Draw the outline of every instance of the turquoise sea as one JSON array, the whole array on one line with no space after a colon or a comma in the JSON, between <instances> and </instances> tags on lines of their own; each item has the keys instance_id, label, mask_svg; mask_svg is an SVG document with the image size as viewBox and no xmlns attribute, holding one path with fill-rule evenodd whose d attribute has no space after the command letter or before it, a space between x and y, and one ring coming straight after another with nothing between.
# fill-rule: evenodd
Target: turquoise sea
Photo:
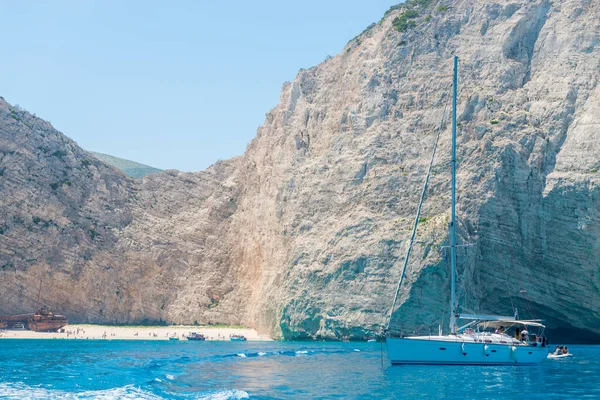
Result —
<instances>
[{"instance_id":1,"label":"turquoise sea","mask_svg":"<svg viewBox=\"0 0 600 400\"><path fill-rule=\"evenodd\" d=\"M441 398L452 399L500 399L600 398L600 346L569 346L575 357L564 360L548 360L536 367L391 366L386 358L385 345L373 343L273 342L168 342L57 340L7 340L0 340L0 398L9 399L276 399L294 398L369 399Z\"/></svg>"}]
</instances>

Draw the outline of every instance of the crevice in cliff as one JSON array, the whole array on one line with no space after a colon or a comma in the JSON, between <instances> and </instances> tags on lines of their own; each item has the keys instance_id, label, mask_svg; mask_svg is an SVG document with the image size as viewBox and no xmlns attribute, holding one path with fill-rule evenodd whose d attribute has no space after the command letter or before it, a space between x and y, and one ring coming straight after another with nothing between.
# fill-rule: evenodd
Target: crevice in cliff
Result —
<instances>
[{"instance_id":1,"label":"crevice in cliff","mask_svg":"<svg viewBox=\"0 0 600 400\"><path fill-rule=\"evenodd\" d=\"M542 172L543 176L543 188L545 189L548 175L554 171L557 157L561 149L567 138L567 133L575 118L577 100L578 98L578 88L574 85L569 91L566 98L566 104L560 116L562 123L559 131L553 141L550 137L545 138L547 142L546 145L544 158L544 167Z\"/></svg>"},{"instance_id":2,"label":"crevice in cliff","mask_svg":"<svg viewBox=\"0 0 600 400\"><path fill-rule=\"evenodd\" d=\"M361 167L359 171L355 174L354 181L355 184L359 184L362 183L363 180L367 173L368 167L368 165L365 161Z\"/></svg>"},{"instance_id":3,"label":"crevice in cliff","mask_svg":"<svg viewBox=\"0 0 600 400\"><path fill-rule=\"evenodd\" d=\"M549 2L544 1L530 12L529 14L523 17L519 21L513 28L503 47L503 51L506 58L516 61L524 65L523 76L517 87L523 87L531 78L531 66L534 54L535 47L541 31L547 21L550 8Z\"/></svg>"}]
</instances>

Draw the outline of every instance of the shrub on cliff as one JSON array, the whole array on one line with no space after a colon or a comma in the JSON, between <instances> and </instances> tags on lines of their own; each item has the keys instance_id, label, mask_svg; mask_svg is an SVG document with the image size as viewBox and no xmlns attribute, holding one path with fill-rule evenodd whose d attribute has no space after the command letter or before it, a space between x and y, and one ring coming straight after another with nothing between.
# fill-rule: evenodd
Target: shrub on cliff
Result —
<instances>
[{"instance_id":1,"label":"shrub on cliff","mask_svg":"<svg viewBox=\"0 0 600 400\"><path fill-rule=\"evenodd\" d=\"M404 3L398 4L390 7L386 12L384 16L384 18L394 11L404 8L404 9L425 8L430 4L431 0L409 0Z\"/></svg>"},{"instance_id":2,"label":"shrub on cliff","mask_svg":"<svg viewBox=\"0 0 600 400\"><path fill-rule=\"evenodd\" d=\"M412 28L416 27L416 21L413 20L418 17L419 13L415 10L407 10L401 15L395 18L392 22L395 29L400 32L404 32Z\"/></svg>"}]
</instances>

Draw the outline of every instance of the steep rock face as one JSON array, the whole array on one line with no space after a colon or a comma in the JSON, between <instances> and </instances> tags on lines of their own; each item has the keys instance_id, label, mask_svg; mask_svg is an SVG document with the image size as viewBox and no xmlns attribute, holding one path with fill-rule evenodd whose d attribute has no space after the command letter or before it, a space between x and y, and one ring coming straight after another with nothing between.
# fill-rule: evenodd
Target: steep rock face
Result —
<instances>
[{"instance_id":1,"label":"steep rock face","mask_svg":"<svg viewBox=\"0 0 600 400\"><path fill-rule=\"evenodd\" d=\"M179 323L215 323L242 324L240 308L245 304L245 299L238 296L239 282L236 273L237 260L232 244L230 220L236 211L240 188L235 171L238 159L217 163L204 172L194 174L170 171L145 177L133 210L133 222L122 231L123 239L119 244L130 266L135 264L143 275L151 267L160 279L149 287L144 282L139 289L145 293L138 300L141 311L150 306L156 307L156 318ZM155 300L146 304L148 296L156 296Z\"/></svg>"},{"instance_id":2,"label":"steep rock face","mask_svg":"<svg viewBox=\"0 0 600 400\"><path fill-rule=\"evenodd\" d=\"M102 305L106 281L93 277L104 276L106 269L120 270L112 266L120 263L114 251L119 239L116 231L130 225L132 216L128 204L133 188L128 179L82 151L74 142L57 132L47 123L0 100L0 166L2 173L0 181L1 211L0 270L2 274L0 312L31 312L37 303L38 293L51 291L52 306L76 315L86 315L94 303ZM112 260L104 265L98 265L93 261L101 252Z\"/></svg>"},{"instance_id":3,"label":"steep rock face","mask_svg":"<svg viewBox=\"0 0 600 400\"><path fill-rule=\"evenodd\" d=\"M235 286L234 277L228 276L228 248L219 246L223 232L227 232L227 219L235 210L236 184L227 181L236 160L216 164L204 172L193 174L170 171L147 177L141 181L130 179L121 172L95 159L45 122L0 100L1 201L0 242L0 314L32 312L40 302L68 315L71 321L122 323L157 322L211 322L240 323L237 297L224 298ZM193 298L185 298L184 289L192 285ZM175 320L171 309L179 305L182 311Z\"/></svg>"},{"instance_id":4,"label":"steep rock face","mask_svg":"<svg viewBox=\"0 0 600 400\"><path fill-rule=\"evenodd\" d=\"M594 25L600 12L598 3L537 1L529 2L456 1L448 11L435 3L419 9L415 28L400 34L390 26L403 9L393 12L382 22L349 43L339 56L301 74L283 88L281 104L270 113L244 158L251 192L242 199L241 227L252 224L253 236L242 245L252 256L247 261L250 269L259 254L261 266L254 293L259 305L252 308L248 319L267 327L275 325L285 337L322 336L360 336L382 325L392 296L433 141L448 99L452 55L460 54L459 213L461 242L471 245L459 253L459 288L461 309L510 314L515 306L524 318L547 318L550 330L579 329L581 339L599 338L598 198L598 148L595 144L594 106L598 101L598 32ZM440 246L445 243L449 209L449 136L446 124L413 260L394 325L399 329L434 328L448 319L448 271Z\"/></svg>"},{"instance_id":5,"label":"steep rock face","mask_svg":"<svg viewBox=\"0 0 600 400\"><path fill-rule=\"evenodd\" d=\"M446 243L449 217L449 101L453 54L461 56L459 104L458 177L460 242L458 277L459 298L462 310L509 314L517 307L522 318L545 318L558 338L567 330L582 340L600 339L599 155L597 124L600 33L597 29L600 7L596 2L459 0L451 2L411 2L408 7L418 11L414 26L398 33L392 23L408 9L402 6L388 13L381 22L350 41L340 55L301 73L283 87L280 104L270 112L243 157L216 164L205 172L190 174L168 171L135 181L96 161L78 170L86 153L44 123L3 103L0 112L2 215L7 215L0 242L3 263L1 289L13 294L0 303L1 312L24 311L34 306L40 274L56 287L43 301L83 321L149 321L241 323L288 338L319 337L362 337L380 329L386 320L437 130L442 134L415 248L393 324L397 329L427 331L448 320L448 267L442 247ZM39 219L59 221L41 229L33 220L33 207L40 207ZM14 217L33 222L14 224Z\"/></svg>"}]
</instances>

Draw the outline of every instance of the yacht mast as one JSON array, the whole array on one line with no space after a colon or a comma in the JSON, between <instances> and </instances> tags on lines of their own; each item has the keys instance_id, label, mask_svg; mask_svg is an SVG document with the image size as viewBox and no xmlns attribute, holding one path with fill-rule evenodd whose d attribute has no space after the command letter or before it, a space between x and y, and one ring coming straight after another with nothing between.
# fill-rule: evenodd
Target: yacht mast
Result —
<instances>
[{"instance_id":1,"label":"yacht mast","mask_svg":"<svg viewBox=\"0 0 600 400\"><path fill-rule=\"evenodd\" d=\"M456 265L456 235L455 231L456 219L456 146L457 120L457 96L458 74L458 56L454 56L453 98L452 127L452 191L451 226L451 296L450 319L450 328L451 334L456 334L456 300L455 287Z\"/></svg>"}]
</instances>

